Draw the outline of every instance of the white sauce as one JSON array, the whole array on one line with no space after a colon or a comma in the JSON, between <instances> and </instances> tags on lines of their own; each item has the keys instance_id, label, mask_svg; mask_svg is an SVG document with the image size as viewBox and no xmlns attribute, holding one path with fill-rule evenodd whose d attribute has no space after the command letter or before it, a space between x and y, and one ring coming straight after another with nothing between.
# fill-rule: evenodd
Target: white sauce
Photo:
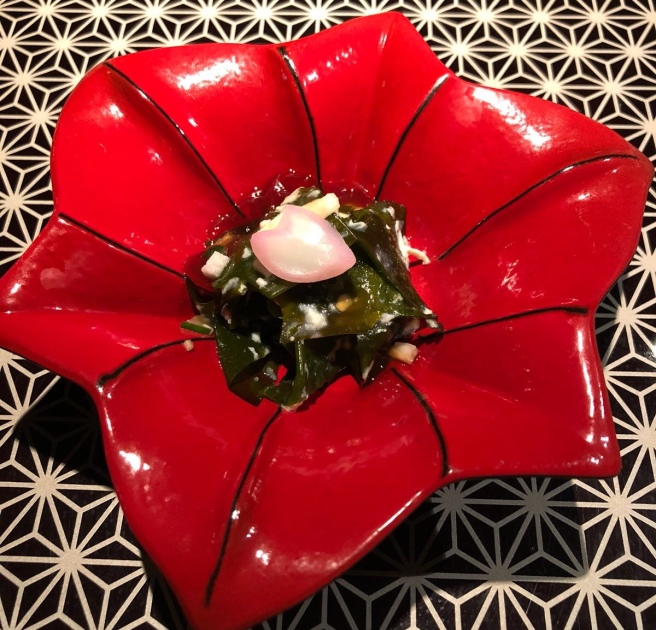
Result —
<instances>
[{"instance_id":1,"label":"white sauce","mask_svg":"<svg viewBox=\"0 0 656 630\"><path fill-rule=\"evenodd\" d=\"M395 229L397 240L397 244L400 251L406 267L410 266L409 265L409 259L406 241L402 233L401 228L402 223L399 221L395 221Z\"/></svg>"},{"instance_id":2,"label":"white sauce","mask_svg":"<svg viewBox=\"0 0 656 630\"><path fill-rule=\"evenodd\" d=\"M233 289L238 287L241 283L239 279L237 277L233 277L226 283L222 289L222 294L226 294L227 293Z\"/></svg>"},{"instance_id":3,"label":"white sauce","mask_svg":"<svg viewBox=\"0 0 656 630\"><path fill-rule=\"evenodd\" d=\"M304 314L304 328L308 329L308 331L314 330L316 331L327 326L327 318L313 306L308 304L302 304L298 306Z\"/></svg>"},{"instance_id":4,"label":"white sauce","mask_svg":"<svg viewBox=\"0 0 656 630\"><path fill-rule=\"evenodd\" d=\"M409 260L410 256L416 259L421 260L424 265L428 264L431 262L425 251L411 247L407 238L402 234L400 221L395 221L395 228L398 246L406 266L407 268L409 265Z\"/></svg>"},{"instance_id":5,"label":"white sauce","mask_svg":"<svg viewBox=\"0 0 656 630\"><path fill-rule=\"evenodd\" d=\"M431 261L425 251L414 248L410 246L406 237L403 237L406 245L408 255L416 259L421 260L423 265L429 264Z\"/></svg>"}]
</instances>

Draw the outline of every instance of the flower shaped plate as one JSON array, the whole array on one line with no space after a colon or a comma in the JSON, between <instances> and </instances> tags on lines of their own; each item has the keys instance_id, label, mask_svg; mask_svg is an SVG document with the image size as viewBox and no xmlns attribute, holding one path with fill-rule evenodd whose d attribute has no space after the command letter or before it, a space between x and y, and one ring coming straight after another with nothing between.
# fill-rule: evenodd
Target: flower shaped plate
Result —
<instances>
[{"instance_id":1,"label":"flower shaped plate","mask_svg":"<svg viewBox=\"0 0 656 630\"><path fill-rule=\"evenodd\" d=\"M651 169L649 162L614 132L568 109L538 99L466 83L443 66L405 18L391 13L356 20L284 46L204 45L149 51L115 59L96 67L80 83L63 109L54 140L51 166L56 210L44 232L0 283L0 343L85 386L99 408L109 469L130 526L172 587L197 630L234 630L247 627L301 600L352 565L439 486L464 477L512 475L611 476L618 472L619 455L593 331L594 309L635 251ZM253 408L226 389L213 342L178 328L192 313L184 281L211 228L227 228L257 216L299 184L312 184L359 200L388 199L408 206L408 234L413 246L426 250L433 263L412 268L413 283L446 328L439 340L424 344L415 365L391 367L365 389L342 377L302 412L284 412L267 402ZM191 353L182 344L189 337L196 343Z\"/></svg>"}]
</instances>

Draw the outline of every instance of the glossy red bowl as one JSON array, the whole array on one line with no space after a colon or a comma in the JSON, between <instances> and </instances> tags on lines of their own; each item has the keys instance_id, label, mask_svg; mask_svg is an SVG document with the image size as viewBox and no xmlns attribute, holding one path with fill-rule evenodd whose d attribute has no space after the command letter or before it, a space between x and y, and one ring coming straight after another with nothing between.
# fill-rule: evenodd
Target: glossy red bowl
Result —
<instances>
[{"instance_id":1,"label":"glossy red bowl","mask_svg":"<svg viewBox=\"0 0 656 630\"><path fill-rule=\"evenodd\" d=\"M476 86L459 79L440 63L406 19L392 13L356 20L284 46L202 45L137 53L98 66L85 77L64 106L51 154L55 214L37 241L1 281L0 344L81 384L92 394L100 412L109 469L130 526L173 588L196 629L232 630L246 627L301 600L354 563L438 487L453 480L482 475L608 476L617 473L620 461L593 329L594 309L635 251L652 167L644 157L614 132L568 109L532 97ZM209 228L218 220L220 229L255 216L301 182L367 199L384 198L407 205L409 240L430 255L433 264L412 268L413 283L446 327L442 339L424 345L414 365L392 367L364 390L343 377L302 413L281 412L270 402L253 408L226 390L213 342L198 339L191 353L181 343L194 335L178 328L192 313L184 282L185 262L201 251Z\"/></svg>"}]
</instances>

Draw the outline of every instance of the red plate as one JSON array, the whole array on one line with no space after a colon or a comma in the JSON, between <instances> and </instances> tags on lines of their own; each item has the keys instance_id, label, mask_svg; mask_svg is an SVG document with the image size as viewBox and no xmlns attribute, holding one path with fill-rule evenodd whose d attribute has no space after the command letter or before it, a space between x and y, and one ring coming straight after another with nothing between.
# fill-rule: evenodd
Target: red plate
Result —
<instances>
[{"instance_id":1,"label":"red plate","mask_svg":"<svg viewBox=\"0 0 656 630\"><path fill-rule=\"evenodd\" d=\"M482 475L610 476L618 472L619 454L593 331L594 308L634 253L652 167L644 156L612 131L568 109L535 98L477 86L458 79L440 63L406 19L393 13L356 20L285 46L203 45L143 52L99 65L84 78L64 107L55 137L52 162L55 215L31 248L1 281L0 343L77 382L92 393L99 408L110 471L128 521L143 546L168 579L196 629L242 629L303 599L354 563L438 487L453 480ZM198 340L190 353L181 342L195 336L178 328L193 312L182 280L186 261L199 252L217 216L221 229L255 215L303 181L366 199L385 198L406 204L411 244L426 250L434 262L411 270L417 290L446 326L441 340L425 342L414 366L391 368L363 391L343 377L303 412L280 412L268 401L254 409L226 389L212 341Z\"/></svg>"}]
</instances>

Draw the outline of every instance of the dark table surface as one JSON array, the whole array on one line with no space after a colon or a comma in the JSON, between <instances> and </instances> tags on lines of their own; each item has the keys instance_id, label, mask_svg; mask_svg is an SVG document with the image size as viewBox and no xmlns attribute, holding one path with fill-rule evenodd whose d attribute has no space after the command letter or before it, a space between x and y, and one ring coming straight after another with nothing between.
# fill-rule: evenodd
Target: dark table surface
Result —
<instances>
[{"instance_id":1,"label":"dark table surface","mask_svg":"<svg viewBox=\"0 0 656 630\"><path fill-rule=\"evenodd\" d=\"M636 257L598 310L598 338L623 457L622 475L605 481L524 478L460 483L443 488L354 569L299 606L262 626L268 630L391 630L474 629L656 628L656 300L655 207L652 195ZM6 271L38 234L52 210L48 158L53 129L64 100L82 75L96 63L115 55L160 46L206 41L264 42L295 38L370 12L399 10L409 17L443 61L461 76L484 84L518 90L566 104L612 127L653 159L656 155L656 3L652 0L514 0L424 0L391 2L372 0L249 0L229 2L206 0L0 0L0 266ZM81 389L21 358L0 349L0 629L59 628L106 629L187 627L163 580L145 557L124 521L104 463L95 408Z\"/></svg>"}]
</instances>

